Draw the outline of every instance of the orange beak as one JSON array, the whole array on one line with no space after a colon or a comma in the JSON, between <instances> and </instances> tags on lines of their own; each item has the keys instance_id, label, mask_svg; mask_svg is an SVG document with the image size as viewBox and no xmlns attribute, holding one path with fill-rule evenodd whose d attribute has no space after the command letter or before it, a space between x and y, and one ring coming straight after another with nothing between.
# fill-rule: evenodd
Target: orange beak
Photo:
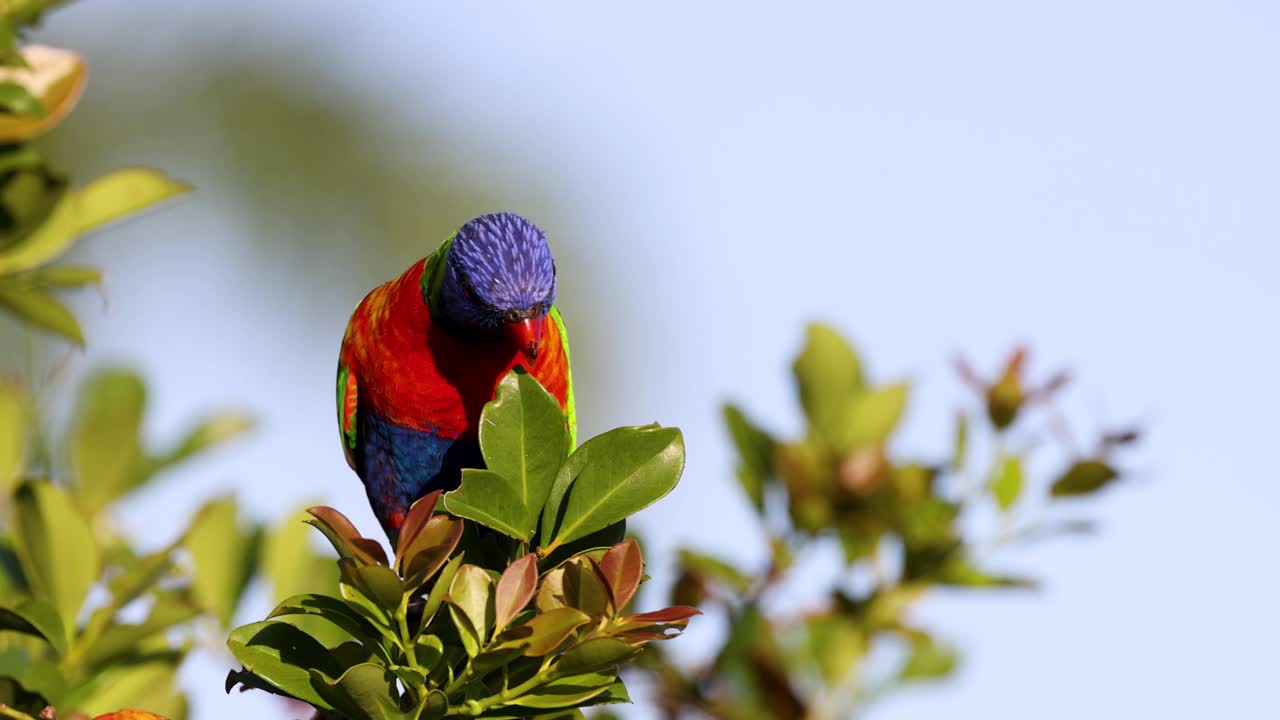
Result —
<instances>
[{"instance_id":1,"label":"orange beak","mask_svg":"<svg viewBox=\"0 0 1280 720\"><path fill-rule=\"evenodd\" d=\"M531 361L537 358L542 338L545 317L524 319L515 323L507 324L506 329L508 334L523 354Z\"/></svg>"}]
</instances>

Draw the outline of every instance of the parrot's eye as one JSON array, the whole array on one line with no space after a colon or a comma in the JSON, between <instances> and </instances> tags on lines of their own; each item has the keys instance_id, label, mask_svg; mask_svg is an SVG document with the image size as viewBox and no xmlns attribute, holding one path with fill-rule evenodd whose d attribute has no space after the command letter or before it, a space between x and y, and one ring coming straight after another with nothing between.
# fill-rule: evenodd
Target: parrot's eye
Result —
<instances>
[{"instance_id":1,"label":"parrot's eye","mask_svg":"<svg viewBox=\"0 0 1280 720\"><path fill-rule=\"evenodd\" d=\"M503 316L505 322L509 323L513 323L517 322L520 318L518 312L514 310L507 310Z\"/></svg>"}]
</instances>

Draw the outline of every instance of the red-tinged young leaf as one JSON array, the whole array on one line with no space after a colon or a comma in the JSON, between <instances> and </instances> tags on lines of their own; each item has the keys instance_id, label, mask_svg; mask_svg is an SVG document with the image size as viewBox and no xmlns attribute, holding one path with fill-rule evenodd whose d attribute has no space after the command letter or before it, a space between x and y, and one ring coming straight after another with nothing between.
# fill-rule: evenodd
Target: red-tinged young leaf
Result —
<instances>
[{"instance_id":1,"label":"red-tinged young leaf","mask_svg":"<svg viewBox=\"0 0 1280 720\"><path fill-rule=\"evenodd\" d=\"M362 564L388 566L387 558L380 544L362 537L346 516L331 507L322 506L308 509L308 513L315 518L309 523L321 530L342 558L350 558ZM355 541L365 541L360 544Z\"/></svg>"},{"instance_id":2,"label":"red-tinged young leaf","mask_svg":"<svg viewBox=\"0 0 1280 720\"><path fill-rule=\"evenodd\" d=\"M396 561L403 563L402 574L408 583L417 586L427 581L446 563L461 539L464 529L464 520L444 515L437 515L429 519L421 531Z\"/></svg>"},{"instance_id":3,"label":"red-tinged young leaf","mask_svg":"<svg viewBox=\"0 0 1280 720\"><path fill-rule=\"evenodd\" d=\"M578 628L590 622L589 616L582 612L571 608L560 608L535 615L531 620L520 627L529 629L529 635L522 641L528 643L528 647L524 650L524 654L531 657L539 657L553 653Z\"/></svg>"},{"instance_id":4,"label":"red-tinged young leaf","mask_svg":"<svg viewBox=\"0 0 1280 720\"><path fill-rule=\"evenodd\" d=\"M342 581L353 587L382 610L393 610L399 607L404 590L401 580L393 571L386 567L370 565L357 565L351 558L343 558L338 561Z\"/></svg>"},{"instance_id":5,"label":"red-tinged young leaf","mask_svg":"<svg viewBox=\"0 0 1280 720\"><path fill-rule=\"evenodd\" d=\"M610 549L598 565L612 596L614 607L619 611L626 607L634 595L642 580L644 568L644 563L639 544L633 539L628 539Z\"/></svg>"},{"instance_id":6,"label":"red-tinged young leaf","mask_svg":"<svg viewBox=\"0 0 1280 720\"><path fill-rule=\"evenodd\" d=\"M533 597L537 584L537 557L535 553L530 553L511 564L502 574L497 584L495 595L495 631L500 633L529 602Z\"/></svg>"},{"instance_id":7,"label":"red-tinged young leaf","mask_svg":"<svg viewBox=\"0 0 1280 720\"><path fill-rule=\"evenodd\" d=\"M585 556L577 556L546 574L538 591L537 606L543 611L561 607L570 607L578 609L593 617L611 617L615 612L610 595L594 561Z\"/></svg>"},{"instance_id":8,"label":"red-tinged young leaf","mask_svg":"<svg viewBox=\"0 0 1280 720\"><path fill-rule=\"evenodd\" d=\"M668 624L682 622L686 622L691 618L702 613L698 608L683 606L673 606L661 610L627 616L625 621L650 624Z\"/></svg>"},{"instance_id":9,"label":"red-tinged young leaf","mask_svg":"<svg viewBox=\"0 0 1280 720\"><path fill-rule=\"evenodd\" d=\"M395 553L397 560L397 569L403 573L406 551L412 546L431 518L440 495L440 491L435 491L426 495L414 502L405 518L404 522L400 528Z\"/></svg>"}]
</instances>

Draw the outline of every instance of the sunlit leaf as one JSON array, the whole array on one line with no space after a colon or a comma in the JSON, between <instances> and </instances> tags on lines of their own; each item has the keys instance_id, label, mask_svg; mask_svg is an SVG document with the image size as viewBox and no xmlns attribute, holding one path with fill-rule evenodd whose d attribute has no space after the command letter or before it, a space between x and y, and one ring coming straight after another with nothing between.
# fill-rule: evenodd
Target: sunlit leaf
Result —
<instances>
[{"instance_id":1,"label":"sunlit leaf","mask_svg":"<svg viewBox=\"0 0 1280 720\"><path fill-rule=\"evenodd\" d=\"M836 450L842 450L882 443L887 440L897 426L906 408L908 386L903 383L868 390L855 394L848 404L842 427L834 431L833 437L837 439Z\"/></svg>"},{"instance_id":2,"label":"sunlit leaf","mask_svg":"<svg viewBox=\"0 0 1280 720\"><path fill-rule=\"evenodd\" d=\"M60 655L66 652L69 636L67 627L53 606L41 600L35 599L25 599L12 608L0 608L0 630L13 631L42 638Z\"/></svg>"},{"instance_id":3,"label":"sunlit leaf","mask_svg":"<svg viewBox=\"0 0 1280 720\"><path fill-rule=\"evenodd\" d=\"M1051 486L1051 494L1056 497L1083 495L1095 492L1106 486L1119 477L1118 473L1109 465L1099 460L1088 459L1076 462L1060 477Z\"/></svg>"},{"instance_id":4,"label":"sunlit leaf","mask_svg":"<svg viewBox=\"0 0 1280 720\"><path fill-rule=\"evenodd\" d=\"M957 663L957 655L953 649L939 644L927 635L922 635L912 645L911 653L898 674L899 681L914 680L934 680L944 678L953 672Z\"/></svg>"},{"instance_id":5,"label":"sunlit leaf","mask_svg":"<svg viewBox=\"0 0 1280 720\"><path fill-rule=\"evenodd\" d=\"M31 280L39 285L58 287L72 288L92 284L99 284L102 280L102 272L96 268L68 265L58 265L46 267L33 271L30 275Z\"/></svg>"},{"instance_id":6,"label":"sunlit leaf","mask_svg":"<svg viewBox=\"0 0 1280 720\"><path fill-rule=\"evenodd\" d=\"M990 482L990 489L1001 511L1008 511L1017 501L1022 491L1024 483L1024 475L1020 456L1007 455L1000 458Z\"/></svg>"},{"instance_id":7,"label":"sunlit leaf","mask_svg":"<svg viewBox=\"0 0 1280 720\"><path fill-rule=\"evenodd\" d=\"M0 304L29 324L54 333L67 339L80 346L84 346L84 338L79 323L71 312L61 301L45 290L37 286L0 282Z\"/></svg>"},{"instance_id":8,"label":"sunlit leaf","mask_svg":"<svg viewBox=\"0 0 1280 720\"><path fill-rule=\"evenodd\" d=\"M774 441L768 434L754 425L738 407L727 403L723 408L723 416L731 438L738 452L738 477L746 493L758 510L763 510L765 484L773 472Z\"/></svg>"},{"instance_id":9,"label":"sunlit leaf","mask_svg":"<svg viewBox=\"0 0 1280 720\"><path fill-rule=\"evenodd\" d=\"M333 706L313 688L311 670L316 670L329 677L339 677L343 671L327 648L302 631L284 622L268 621L242 626L231 632L227 645L232 654L246 669L281 691L323 709L332 710Z\"/></svg>"},{"instance_id":10,"label":"sunlit leaf","mask_svg":"<svg viewBox=\"0 0 1280 720\"><path fill-rule=\"evenodd\" d=\"M451 612L456 620L461 617L474 634L474 647L464 638L469 655L477 655L480 646L486 643L494 626L495 610L493 592L493 579L483 569L473 565L463 565L456 574L450 587L446 600L450 605ZM459 632L463 633L463 628L459 626Z\"/></svg>"},{"instance_id":11,"label":"sunlit leaf","mask_svg":"<svg viewBox=\"0 0 1280 720\"><path fill-rule=\"evenodd\" d=\"M820 323L807 326L805 347L792 365L797 383L801 404L812 426L818 435L834 446L838 443L843 432L848 404L863 388L863 376L861 364L854 350L836 330Z\"/></svg>"},{"instance_id":12,"label":"sunlit leaf","mask_svg":"<svg viewBox=\"0 0 1280 720\"><path fill-rule=\"evenodd\" d=\"M199 511L186 537L185 544L191 554L194 566L192 590L198 602L214 614L225 627L229 625L245 588L256 569L258 550L262 535L261 527L240 524L236 500L228 496L208 503Z\"/></svg>"},{"instance_id":13,"label":"sunlit leaf","mask_svg":"<svg viewBox=\"0 0 1280 720\"><path fill-rule=\"evenodd\" d=\"M399 710L399 693L396 688L397 677L386 667L370 663L354 665L335 680L318 670L312 670L313 684L316 690L328 700L331 705L349 717L365 720L408 720L411 716Z\"/></svg>"},{"instance_id":14,"label":"sunlit leaf","mask_svg":"<svg viewBox=\"0 0 1280 720\"><path fill-rule=\"evenodd\" d=\"M536 554L530 553L515 561L502 574L495 588L495 632L500 632L506 628L514 618L533 598L536 588L538 576Z\"/></svg>"},{"instance_id":15,"label":"sunlit leaf","mask_svg":"<svg viewBox=\"0 0 1280 720\"><path fill-rule=\"evenodd\" d=\"M7 496L16 487L24 472L26 464L28 429L32 420L30 402L24 389L19 383L0 378L0 492Z\"/></svg>"},{"instance_id":16,"label":"sunlit leaf","mask_svg":"<svg viewBox=\"0 0 1280 720\"><path fill-rule=\"evenodd\" d=\"M76 416L68 440L72 473L79 502L91 513L95 513L137 485L144 453L140 436L142 420L146 402L146 391L141 378L129 370L107 369L94 372L80 387Z\"/></svg>"},{"instance_id":17,"label":"sunlit leaf","mask_svg":"<svg viewBox=\"0 0 1280 720\"><path fill-rule=\"evenodd\" d=\"M573 453L560 471L543 517L544 537L555 538L543 545L549 549L572 541L609 526L637 512L667 494L676 485L684 468L685 456L682 434L678 429L653 426L617 428L589 440Z\"/></svg>"},{"instance_id":18,"label":"sunlit leaf","mask_svg":"<svg viewBox=\"0 0 1280 720\"><path fill-rule=\"evenodd\" d=\"M619 640L605 637L589 640L573 648L561 656L556 666L557 672L566 676L597 672L614 666L637 653L639 649Z\"/></svg>"},{"instance_id":19,"label":"sunlit leaf","mask_svg":"<svg viewBox=\"0 0 1280 720\"><path fill-rule=\"evenodd\" d=\"M633 539L614 545L597 565L612 597L614 607L620 611L631 601L644 576L644 563L639 543Z\"/></svg>"},{"instance_id":20,"label":"sunlit leaf","mask_svg":"<svg viewBox=\"0 0 1280 720\"><path fill-rule=\"evenodd\" d=\"M24 573L36 597L52 604L67 627L73 625L90 588L98 578L101 571L100 551L90 527L63 489L47 481L35 480L23 484L14 495L14 516L18 541L16 549Z\"/></svg>"}]
</instances>

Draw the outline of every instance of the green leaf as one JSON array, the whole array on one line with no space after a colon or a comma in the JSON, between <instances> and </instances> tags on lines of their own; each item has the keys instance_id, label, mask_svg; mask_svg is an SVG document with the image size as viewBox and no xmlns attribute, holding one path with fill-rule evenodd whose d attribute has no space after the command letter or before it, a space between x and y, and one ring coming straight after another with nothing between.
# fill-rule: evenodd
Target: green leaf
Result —
<instances>
[{"instance_id":1,"label":"green leaf","mask_svg":"<svg viewBox=\"0 0 1280 720\"><path fill-rule=\"evenodd\" d=\"M249 432L256 425L252 418L235 411L222 411L210 415L197 423L176 447L157 458L151 460L149 469L154 471L170 467L213 448L227 443Z\"/></svg>"},{"instance_id":2,"label":"green leaf","mask_svg":"<svg viewBox=\"0 0 1280 720\"><path fill-rule=\"evenodd\" d=\"M246 669L282 692L326 710L334 710L333 706L312 687L312 669L328 677L339 677L342 673L342 669L326 647L294 626L278 621L268 621L242 626L231 632L227 645L231 652Z\"/></svg>"},{"instance_id":3,"label":"green leaf","mask_svg":"<svg viewBox=\"0 0 1280 720\"><path fill-rule=\"evenodd\" d=\"M543 519L543 528L555 526L554 539L545 547L548 551L620 521L658 500L674 488L683 470L685 459L683 439L679 429L654 426L617 428L591 439L574 452L560 472L555 485L564 487L563 499L555 506L549 501ZM553 488L553 502L557 499Z\"/></svg>"},{"instance_id":4,"label":"green leaf","mask_svg":"<svg viewBox=\"0 0 1280 720\"><path fill-rule=\"evenodd\" d=\"M102 571L99 549L90 527L64 490L43 479L23 483L14 498L18 558L35 596L53 606L68 627L73 626L89 590Z\"/></svg>"},{"instance_id":5,"label":"green leaf","mask_svg":"<svg viewBox=\"0 0 1280 720\"><path fill-rule=\"evenodd\" d=\"M962 471L965 463L968 441L968 418L962 411L956 415L953 443L952 457L950 463L950 469L954 474Z\"/></svg>"},{"instance_id":6,"label":"green leaf","mask_svg":"<svg viewBox=\"0 0 1280 720\"><path fill-rule=\"evenodd\" d=\"M72 288L93 284L100 284L102 280L102 273L95 268L69 265L60 265L42 268L31 273L30 277L37 285Z\"/></svg>"},{"instance_id":7,"label":"green leaf","mask_svg":"<svg viewBox=\"0 0 1280 720\"><path fill-rule=\"evenodd\" d=\"M371 565L388 566L385 551L380 544L373 540L362 537L348 518L333 508L321 506L310 508L306 511L313 517L307 522L321 531L330 542L341 558L349 558L361 565Z\"/></svg>"},{"instance_id":8,"label":"green leaf","mask_svg":"<svg viewBox=\"0 0 1280 720\"><path fill-rule=\"evenodd\" d=\"M399 577L389 568L377 565L357 565L352 559L344 558L338 561L342 581L354 587L379 608L387 612L394 612L400 605L405 589Z\"/></svg>"},{"instance_id":9,"label":"green leaf","mask_svg":"<svg viewBox=\"0 0 1280 720\"><path fill-rule=\"evenodd\" d=\"M742 411L734 405L726 404L723 408L724 419L729 431L730 436L738 452L739 461L737 475L744 489L758 510L763 510L764 490L766 483L773 473L774 453L774 439L750 422Z\"/></svg>"},{"instance_id":10,"label":"green leaf","mask_svg":"<svg viewBox=\"0 0 1280 720\"><path fill-rule=\"evenodd\" d=\"M199 512L186 536L185 544L191 554L194 567L192 590L199 604L214 614L225 628L229 626L244 590L255 572L262 528L254 526L244 527L239 524L237 503L233 497L228 496L208 502Z\"/></svg>"},{"instance_id":11,"label":"green leaf","mask_svg":"<svg viewBox=\"0 0 1280 720\"><path fill-rule=\"evenodd\" d=\"M369 620L343 601L326 595L312 594L300 594L288 598L275 607L267 619L288 616L312 616L322 618L343 631L352 638L361 642L372 649L380 646L382 638L379 632Z\"/></svg>"},{"instance_id":12,"label":"green leaf","mask_svg":"<svg viewBox=\"0 0 1280 720\"><path fill-rule=\"evenodd\" d=\"M618 680L615 672L594 672L559 678L509 702L510 705L541 709L552 709L576 707L602 693Z\"/></svg>"},{"instance_id":13,"label":"green leaf","mask_svg":"<svg viewBox=\"0 0 1280 720\"><path fill-rule=\"evenodd\" d=\"M0 492L7 496L13 491L22 477L26 466L28 428L32 420L30 403L22 386L18 383L0 379Z\"/></svg>"},{"instance_id":14,"label":"green leaf","mask_svg":"<svg viewBox=\"0 0 1280 720\"><path fill-rule=\"evenodd\" d=\"M332 593L337 590L338 568L334 558L319 554L311 548L311 531L306 522L310 516L304 511L298 511L291 514L265 537L261 554L261 567L273 590L272 598L276 601L306 593Z\"/></svg>"},{"instance_id":15,"label":"green leaf","mask_svg":"<svg viewBox=\"0 0 1280 720\"><path fill-rule=\"evenodd\" d=\"M896 384L856 394L847 407L844 426L839 433L840 442L834 447L838 450L846 450L885 442L897 426L905 410L909 387L904 384Z\"/></svg>"},{"instance_id":16,"label":"green leaf","mask_svg":"<svg viewBox=\"0 0 1280 720\"><path fill-rule=\"evenodd\" d=\"M532 537L539 517L568 448L568 431L559 402L528 373L512 371L500 382L495 399L486 404L481 417L479 438L487 470L464 470L461 488L445 495L445 505L449 512L485 525L526 543Z\"/></svg>"},{"instance_id":17,"label":"green leaf","mask_svg":"<svg viewBox=\"0 0 1280 720\"><path fill-rule=\"evenodd\" d=\"M1017 501L1021 493L1024 483L1024 475L1020 456L1007 455L1000 458L995 471L990 481L991 491L1001 511L1007 512Z\"/></svg>"},{"instance_id":18,"label":"green leaf","mask_svg":"<svg viewBox=\"0 0 1280 720\"><path fill-rule=\"evenodd\" d=\"M38 599L26 599L14 607L0 609L0 630L10 630L42 638L50 644L59 656L65 654L69 639L67 629L57 611L52 605Z\"/></svg>"},{"instance_id":19,"label":"green leaf","mask_svg":"<svg viewBox=\"0 0 1280 720\"><path fill-rule=\"evenodd\" d=\"M536 589L538 577L536 553L529 553L511 564L502 574L496 586L495 595L495 632L500 632L506 628L516 615L520 613L533 597Z\"/></svg>"},{"instance_id":20,"label":"green leaf","mask_svg":"<svg viewBox=\"0 0 1280 720\"><path fill-rule=\"evenodd\" d=\"M420 632L425 629L434 617L445 597L463 561L464 553L459 553L450 560L440 572L427 596L420 625Z\"/></svg>"},{"instance_id":21,"label":"green leaf","mask_svg":"<svg viewBox=\"0 0 1280 720\"><path fill-rule=\"evenodd\" d=\"M317 670L312 671L313 684L318 692L326 698L334 708L351 717L366 720L407 720L411 717L398 709L399 694L396 688L397 677L389 669L372 663L362 663L349 668L336 681Z\"/></svg>"},{"instance_id":22,"label":"green leaf","mask_svg":"<svg viewBox=\"0 0 1280 720\"><path fill-rule=\"evenodd\" d=\"M842 615L832 614L817 617L808 624L808 649L828 687L835 687L848 678L851 670L869 649L867 634L859 624Z\"/></svg>"},{"instance_id":23,"label":"green leaf","mask_svg":"<svg viewBox=\"0 0 1280 720\"><path fill-rule=\"evenodd\" d=\"M20 710L26 707L33 714L39 713L47 705L61 705L68 690L67 680L58 665L43 659L34 659L22 648L12 647L0 653L0 702ZM18 688L6 688L2 685L5 680L14 681L25 691L40 695L44 703L36 702L26 705L13 695L22 695L22 692L12 692Z\"/></svg>"},{"instance_id":24,"label":"green leaf","mask_svg":"<svg viewBox=\"0 0 1280 720\"><path fill-rule=\"evenodd\" d=\"M83 662L89 667L99 666L136 651L145 640L180 624L185 623L199 616L201 611L184 592L167 592L159 595L148 616L143 622L135 624L111 624L98 636L85 654Z\"/></svg>"},{"instance_id":25,"label":"green leaf","mask_svg":"<svg viewBox=\"0 0 1280 720\"><path fill-rule=\"evenodd\" d=\"M939 644L927 635L923 635L916 638L912 645L912 652L898 674L899 681L920 680L934 680L944 678L953 672L957 663L957 655L953 649Z\"/></svg>"},{"instance_id":26,"label":"green leaf","mask_svg":"<svg viewBox=\"0 0 1280 720\"><path fill-rule=\"evenodd\" d=\"M114 172L95 180L80 190L67 193L42 225L17 245L0 252L0 274L9 274L32 269L48 264L66 252L78 237L142 209L190 190L189 184L174 181L155 171L142 168L133 168Z\"/></svg>"},{"instance_id":27,"label":"green leaf","mask_svg":"<svg viewBox=\"0 0 1280 720\"><path fill-rule=\"evenodd\" d=\"M679 553L680 567L693 572L699 576L725 585L734 594L744 593L752 584L752 578L725 561L710 555L687 549L681 549Z\"/></svg>"},{"instance_id":28,"label":"green leaf","mask_svg":"<svg viewBox=\"0 0 1280 720\"><path fill-rule=\"evenodd\" d=\"M80 387L75 420L68 440L71 468L78 499L89 513L95 514L112 501L136 487L144 454L140 433L146 402L146 390L141 378L129 370L109 369L94 372Z\"/></svg>"},{"instance_id":29,"label":"green leaf","mask_svg":"<svg viewBox=\"0 0 1280 720\"><path fill-rule=\"evenodd\" d=\"M79 323L69 309L47 291L35 286L11 284L0 284L0 304L28 323L61 336L80 346L84 346L84 339Z\"/></svg>"},{"instance_id":30,"label":"green leaf","mask_svg":"<svg viewBox=\"0 0 1280 720\"><path fill-rule=\"evenodd\" d=\"M565 677L582 674L597 672L617 665L624 660L636 654L639 649L614 638L603 637L586 641L563 654L555 666L557 673Z\"/></svg>"},{"instance_id":31,"label":"green leaf","mask_svg":"<svg viewBox=\"0 0 1280 720\"><path fill-rule=\"evenodd\" d=\"M0 112L16 115L22 115L36 117L44 117L46 111L44 105L25 87L15 82L0 82Z\"/></svg>"},{"instance_id":32,"label":"green leaf","mask_svg":"<svg viewBox=\"0 0 1280 720\"><path fill-rule=\"evenodd\" d=\"M495 612L493 592L493 580L487 572L479 567L470 564L461 566L453 580L446 600L450 605L451 611L456 621L459 615L469 624L469 628L474 634L475 646L469 644L460 622L459 631L463 636L469 654L475 656L481 647L486 643L495 624Z\"/></svg>"},{"instance_id":33,"label":"green leaf","mask_svg":"<svg viewBox=\"0 0 1280 720\"><path fill-rule=\"evenodd\" d=\"M836 330L823 324L811 324L807 329L805 347L795 361L793 367L802 406L815 432L835 447L842 434L849 402L863 390L864 382L861 364L854 350Z\"/></svg>"},{"instance_id":34,"label":"green leaf","mask_svg":"<svg viewBox=\"0 0 1280 720\"><path fill-rule=\"evenodd\" d=\"M76 710L92 717L126 708L144 707L153 712L177 720L186 716L186 700L176 689L177 666L181 659L175 655L140 663L114 666L109 666L92 678L90 689L83 695L77 690Z\"/></svg>"},{"instance_id":35,"label":"green leaf","mask_svg":"<svg viewBox=\"0 0 1280 720\"><path fill-rule=\"evenodd\" d=\"M576 629L590 622L590 616L580 611L566 606L539 613L518 628L513 629L512 636L519 638L519 643L524 646L523 653L531 657L539 657L552 653L570 637Z\"/></svg>"},{"instance_id":36,"label":"green leaf","mask_svg":"<svg viewBox=\"0 0 1280 720\"><path fill-rule=\"evenodd\" d=\"M1089 459L1076 462L1060 477L1053 484L1051 488L1051 495L1057 497L1082 495L1096 492L1109 484L1118 477L1118 473L1110 466L1102 461Z\"/></svg>"}]
</instances>

